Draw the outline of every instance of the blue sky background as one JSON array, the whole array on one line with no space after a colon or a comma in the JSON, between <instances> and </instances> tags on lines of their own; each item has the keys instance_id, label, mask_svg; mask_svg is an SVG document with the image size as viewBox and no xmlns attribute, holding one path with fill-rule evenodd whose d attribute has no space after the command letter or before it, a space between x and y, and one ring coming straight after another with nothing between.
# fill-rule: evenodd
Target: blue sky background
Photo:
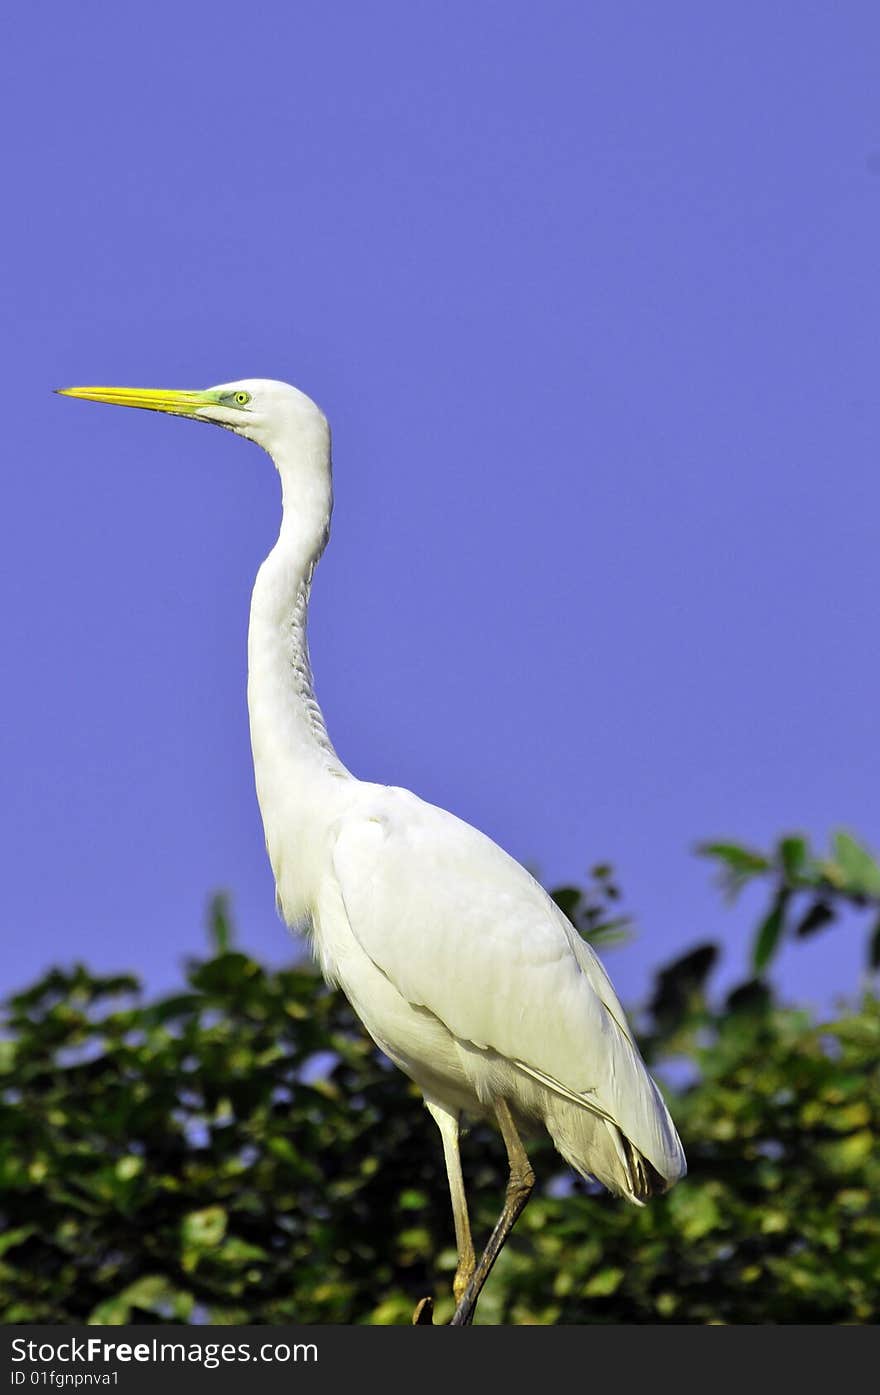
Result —
<instances>
[{"instance_id":1,"label":"blue sky background","mask_svg":"<svg viewBox=\"0 0 880 1395\"><path fill-rule=\"evenodd\" d=\"M276 963L294 952L277 917L252 782L245 704L245 635L251 583L278 526L278 484L267 459L232 436L182 422L52 398L50 388L77 382L196 387L247 375L288 378L320 401L334 425L337 504L332 545L317 578L310 632L318 692L341 757L361 776L407 785L477 824L556 884L601 859L616 863L641 935L607 960L625 999L643 996L653 967L707 935L727 941L726 980L742 975L755 902L725 910L693 842L721 834L761 843L796 827L822 841L841 824L880 844L877 326L880 318L880 10L875 3L634 3L281 3L25 6L4 33L3 397L2 622L2 989L61 959L142 971L154 988L174 983L182 956L201 949L208 892L230 889L245 946ZM857 985L864 938L841 930L782 955L778 976L790 995L823 1003Z\"/></svg>"}]
</instances>

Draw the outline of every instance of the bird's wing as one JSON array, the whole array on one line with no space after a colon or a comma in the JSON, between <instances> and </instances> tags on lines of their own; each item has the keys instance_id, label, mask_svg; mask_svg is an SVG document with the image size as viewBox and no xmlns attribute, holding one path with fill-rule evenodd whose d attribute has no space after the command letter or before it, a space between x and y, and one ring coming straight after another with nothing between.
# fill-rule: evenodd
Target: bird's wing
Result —
<instances>
[{"instance_id":1,"label":"bird's wing","mask_svg":"<svg viewBox=\"0 0 880 1395\"><path fill-rule=\"evenodd\" d=\"M680 1143L666 1108L638 1053L620 1003L599 960L536 881L490 839L462 821L403 790L373 786L362 806L343 817L334 830L332 860L351 930L367 954L411 1004L427 1007L458 1038L501 1054L563 1096L614 1122L663 1175L678 1175L683 1164Z\"/></svg>"}]
</instances>

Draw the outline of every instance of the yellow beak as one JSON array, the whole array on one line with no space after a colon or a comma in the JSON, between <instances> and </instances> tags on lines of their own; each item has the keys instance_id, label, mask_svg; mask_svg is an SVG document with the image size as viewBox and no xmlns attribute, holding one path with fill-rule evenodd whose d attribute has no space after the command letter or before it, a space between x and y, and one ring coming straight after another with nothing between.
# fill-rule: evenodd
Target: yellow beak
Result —
<instances>
[{"instance_id":1,"label":"yellow beak","mask_svg":"<svg viewBox=\"0 0 880 1395\"><path fill-rule=\"evenodd\" d=\"M87 386L57 389L57 393L81 399L192 417L202 408L217 404L217 394L208 392L162 389L149 389L118 387Z\"/></svg>"}]
</instances>

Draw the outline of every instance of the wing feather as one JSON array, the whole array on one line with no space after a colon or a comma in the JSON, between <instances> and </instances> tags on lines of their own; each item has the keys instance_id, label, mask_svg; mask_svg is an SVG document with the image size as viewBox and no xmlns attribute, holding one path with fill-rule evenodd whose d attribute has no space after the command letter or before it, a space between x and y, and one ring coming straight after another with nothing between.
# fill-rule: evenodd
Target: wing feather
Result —
<instances>
[{"instance_id":1,"label":"wing feather","mask_svg":"<svg viewBox=\"0 0 880 1395\"><path fill-rule=\"evenodd\" d=\"M618 1126L663 1176L678 1176L685 1166L680 1143L664 1104L638 1053L622 1008L599 960L538 883L497 845L469 825L403 790L371 785L369 800L343 817L334 830L332 861L351 929L362 948L411 1004L428 1008L459 1039L500 1053L557 1093Z\"/></svg>"}]
</instances>

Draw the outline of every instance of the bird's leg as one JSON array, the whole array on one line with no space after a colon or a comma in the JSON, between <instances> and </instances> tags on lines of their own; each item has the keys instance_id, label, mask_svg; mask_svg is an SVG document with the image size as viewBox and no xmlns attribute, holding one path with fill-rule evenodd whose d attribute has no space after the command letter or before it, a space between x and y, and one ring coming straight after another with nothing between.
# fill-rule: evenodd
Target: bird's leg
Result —
<instances>
[{"instance_id":1,"label":"bird's leg","mask_svg":"<svg viewBox=\"0 0 880 1395\"><path fill-rule=\"evenodd\" d=\"M453 1287L456 1304L460 1303L474 1273L476 1262L471 1232L459 1150L459 1117L457 1112L449 1110L435 1102L426 1100L426 1106L440 1130L452 1206L458 1261ZM417 1307L413 1320L415 1325L426 1325L431 1317L424 1298Z\"/></svg>"},{"instance_id":2,"label":"bird's leg","mask_svg":"<svg viewBox=\"0 0 880 1395\"><path fill-rule=\"evenodd\" d=\"M433 1298L430 1296L426 1296L419 1301L413 1314L412 1321L412 1325L433 1325Z\"/></svg>"},{"instance_id":3,"label":"bird's leg","mask_svg":"<svg viewBox=\"0 0 880 1395\"><path fill-rule=\"evenodd\" d=\"M450 1325L469 1325L472 1321L477 1302L483 1286L509 1234L528 1201L534 1186L535 1176L506 1101L501 1098L495 1102L495 1113L507 1151L510 1171L506 1190L504 1206L484 1251L457 1306Z\"/></svg>"}]
</instances>

